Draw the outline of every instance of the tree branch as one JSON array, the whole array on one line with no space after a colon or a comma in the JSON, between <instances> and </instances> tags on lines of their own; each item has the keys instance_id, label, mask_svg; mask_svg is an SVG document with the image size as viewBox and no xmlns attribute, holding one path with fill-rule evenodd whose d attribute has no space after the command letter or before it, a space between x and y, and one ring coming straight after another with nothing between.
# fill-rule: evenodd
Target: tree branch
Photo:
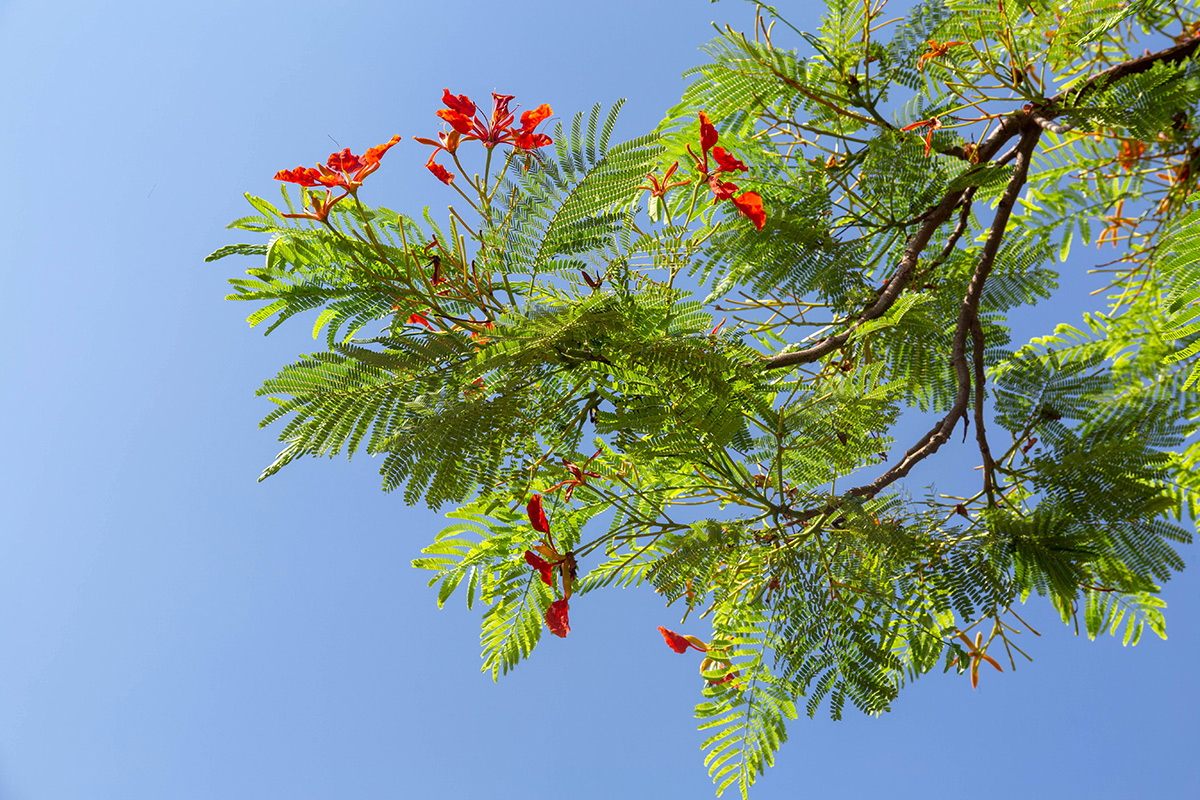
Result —
<instances>
[{"instance_id":1,"label":"tree branch","mask_svg":"<svg viewBox=\"0 0 1200 800\"><path fill-rule=\"evenodd\" d=\"M1021 139L1017 148L1014 172L999 203L986 241L962 302L952 346L952 361L958 380L958 391L955 403L950 412L908 450L899 462L870 484L850 489L845 495L871 498L888 485L906 475L917 463L936 452L949 437L958 419L965 414L971 396L971 376L966 357L966 340L973 324L978 324L977 313L981 296L1006 230L1013 208L1026 180L1032 153L1042 133L1042 129L1029 115L1020 115Z\"/></svg>"}]
</instances>

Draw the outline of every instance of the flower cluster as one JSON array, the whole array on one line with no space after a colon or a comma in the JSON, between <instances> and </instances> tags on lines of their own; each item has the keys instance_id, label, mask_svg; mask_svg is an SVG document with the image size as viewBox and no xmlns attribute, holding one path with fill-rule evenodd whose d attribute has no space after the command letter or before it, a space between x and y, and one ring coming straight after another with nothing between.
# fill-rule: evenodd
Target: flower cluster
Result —
<instances>
[{"instance_id":1,"label":"flower cluster","mask_svg":"<svg viewBox=\"0 0 1200 800\"><path fill-rule=\"evenodd\" d=\"M554 113L547 103L521 114L519 127L515 127L515 114L508 108L514 96L493 93L493 105L490 118L478 112L476 104L466 95L453 95L445 88L443 98L445 108L438 111L437 116L450 125L452 131L439 133L438 140L421 137L413 137L420 143L436 147L425 165L439 180L448 185L453 182L455 176L434 160L438 153L444 151L454 156L460 143L466 141L478 141L490 150L500 144L509 144L517 149L529 151L551 144L553 140L548 135L536 132L536 128Z\"/></svg>"},{"instance_id":2,"label":"flower cluster","mask_svg":"<svg viewBox=\"0 0 1200 800\"><path fill-rule=\"evenodd\" d=\"M744 163L721 147L716 145L718 134L715 127L704 112L699 112L702 157L697 156L688 145L687 150L694 160L696 169L701 175L701 179L707 182L716 202L731 199L739 213L751 220L757 230L762 230L765 224L765 213L761 196L752 190L735 196L739 188L734 182L721 180L725 174L745 171L749 168ZM716 164L716 168L710 170L709 161L710 150ZM663 185L668 181L674 167L663 178ZM656 186L661 192L666 189Z\"/></svg>"},{"instance_id":3,"label":"flower cluster","mask_svg":"<svg viewBox=\"0 0 1200 800\"><path fill-rule=\"evenodd\" d=\"M556 571L561 574L563 597L550 603L545 615L545 621L552 634L565 638L570 631L568 615L570 598L577 576L577 565L573 552L560 553L554 545L550 535L549 523L543 508L541 494L533 494L527 505L527 514L534 529L544 535L542 542L524 553L525 562L538 571L544 584L556 588Z\"/></svg>"},{"instance_id":4,"label":"flower cluster","mask_svg":"<svg viewBox=\"0 0 1200 800\"><path fill-rule=\"evenodd\" d=\"M370 148L361 156L352 154L349 148L331 154L325 164L318 164L316 168L300 167L290 170L279 170L274 177L278 180L297 184L306 188L318 186L326 187L325 197L321 202L306 195L306 203L310 203L313 211L302 214L284 214L290 218L306 218L325 223L329 213L335 204L349 195L355 194L365 178L379 168L379 162L389 149L400 141L400 135L394 135L387 143ZM342 189L343 193L336 197L332 196L334 187Z\"/></svg>"}]
</instances>

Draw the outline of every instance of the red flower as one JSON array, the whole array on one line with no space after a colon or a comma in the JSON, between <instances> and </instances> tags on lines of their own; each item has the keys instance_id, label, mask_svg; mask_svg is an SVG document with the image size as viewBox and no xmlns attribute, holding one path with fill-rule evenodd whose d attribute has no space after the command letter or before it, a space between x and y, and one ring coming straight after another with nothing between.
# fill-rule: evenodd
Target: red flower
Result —
<instances>
[{"instance_id":1,"label":"red flower","mask_svg":"<svg viewBox=\"0 0 1200 800\"><path fill-rule=\"evenodd\" d=\"M742 215L750 219L757 230L761 231L765 224L765 213L761 196L757 193L752 191L733 198L734 205Z\"/></svg>"},{"instance_id":2,"label":"red flower","mask_svg":"<svg viewBox=\"0 0 1200 800\"><path fill-rule=\"evenodd\" d=\"M434 330L433 326L428 321L424 315L420 313L412 313L407 321L411 324L420 324L432 331Z\"/></svg>"},{"instance_id":3,"label":"red flower","mask_svg":"<svg viewBox=\"0 0 1200 800\"><path fill-rule=\"evenodd\" d=\"M525 561L531 566L538 570L544 583L548 585L553 585L553 572L554 565L539 556L530 550L526 550L524 554Z\"/></svg>"},{"instance_id":4,"label":"red flower","mask_svg":"<svg viewBox=\"0 0 1200 800\"><path fill-rule=\"evenodd\" d=\"M534 494L528 502L527 507L527 513L533 528L537 531L548 535L550 533L548 521L542 506L542 496L539 494Z\"/></svg>"},{"instance_id":5,"label":"red flower","mask_svg":"<svg viewBox=\"0 0 1200 800\"><path fill-rule=\"evenodd\" d=\"M693 636L685 636L669 630L661 625L658 629L666 642L676 653L684 653L689 647L701 652L708 652L708 646L701 640Z\"/></svg>"},{"instance_id":6,"label":"red flower","mask_svg":"<svg viewBox=\"0 0 1200 800\"><path fill-rule=\"evenodd\" d=\"M460 134L467 134L471 133L473 126L473 122L470 117L449 109L441 109L436 112L436 115L451 125L454 131Z\"/></svg>"},{"instance_id":7,"label":"red flower","mask_svg":"<svg viewBox=\"0 0 1200 800\"><path fill-rule=\"evenodd\" d=\"M552 143L552 139L546 134L520 131L515 134L512 142L517 149L530 150L540 148Z\"/></svg>"},{"instance_id":8,"label":"red flower","mask_svg":"<svg viewBox=\"0 0 1200 800\"><path fill-rule=\"evenodd\" d=\"M688 635L682 635L660 626L658 629L671 649L680 654L684 653L690 648L705 653L709 652L709 646L697 637ZM730 663L722 656L714 656L710 654L705 657L700 666L701 674L719 668L729 669ZM731 671L719 678L706 678L708 685L712 686L732 682L740 676L740 671Z\"/></svg>"},{"instance_id":9,"label":"red flower","mask_svg":"<svg viewBox=\"0 0 1200 800\"><path fill-rule=\"evenodd\" d=\"M521 118L521 127L513 130L514 115L508 108L514 96L493 93L493 109L489 119L480 118L474 103L465 95L454 96L444 89L443 102L448 108L437 110L437 116L445 121L465 140L477 140L489 148L507 142L521 149L533 149L550 144L552 141L548 135L535 133L534 128L553 113L549 105L543 104L533 110L524 112ZM430 139L422 143L433 143Z\"/></svg>"},{"instance_id":10,"label":"red flower","mask_svg":"<svg viewBox=\"0 0 1200 800\"><path fill-rule=\"evenodd\" d=\"M521 116L522 128L514 134L513 143L517 148L528 150L539 148L551 144L552 140L549 136L543 133L535 133L534 129L543 121L551 116L553 112L549 104L541 104L537 109L523 112Z\"/></svg>"},{"instance_id":11,"label":"red flower","mask_svg":"<svg viewBox=\"0 0 1200 800\"><path fill-rule=\"evenodd\" d=\"M400 135L394 135L389 142L370 148L362 157L352 154L348 147L339 152L331 154L325 165L318 165L317 169L298 167L294 170L281 170L275 175L275 179L308 187L320 184L330 188L339 187L350 193L355 192L367 175L377 170L380 160L389 149L400 141Z\"/></svg>"},{"instance_id":12,"label":"red flower","mask_svg":"<svg viewBox=\"0 0 1200 800\"><path fill-rule=\"evenodd\" d=\"M570 631L568 615L569 607L567 598L553 601L546 611L545 618L547 626L551 633L561 638L565 638Z\"/></svg>"},{"instance_id":13,"label":"red flower","mask_svg":"<svg viewBox=\"0 0 1200 800\"><path fill-rule=\"evenodd\" d=\"M732 182L720 180L721 173L747 171L748 167L742 162L723 148L715 145L718 139L718 133L704 112L700 112L700 142L702 155L698 157L688 145L687 149L694 159L696 169L701 173L701 179L707 182L714 197L714 202L732 199L739 212L750 219L760 232L765 224L765 213L760 195L754 192L747 192L735 197L739 187ZM709 170L708 156L710 149L717 164L716 169Z\"/></svg>"},{"instance_id":14,"label":"red flower","mask_svg":"<svg viewBox=\"0 0 1200 800\"><path fill-rule=\"evenodd\" d=\"M547 104L541 104L535 109L526 111L522 113L521 118L522 130L527 131L532 131L539 124L553 114L552 108Z\"/></svg>"},{"instance_id":15,"label":"red flower","mask_svg":"<svg viewBox=\"0 0 1200 800\"><path fill-rule=\"evenodd\" d=\"M435 177L446 185L450 185L453 181L455 176L440 165L432 161L432 156L431 159L425 166L432 172Z\"/></svg>"}]
</instances>

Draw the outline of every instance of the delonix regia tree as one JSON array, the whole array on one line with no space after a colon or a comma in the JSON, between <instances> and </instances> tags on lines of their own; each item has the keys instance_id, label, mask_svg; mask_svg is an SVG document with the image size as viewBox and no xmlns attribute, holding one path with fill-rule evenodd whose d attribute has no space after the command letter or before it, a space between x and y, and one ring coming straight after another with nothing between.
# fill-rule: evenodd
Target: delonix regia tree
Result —
<instances>
[{"instance_id":1,"label":"delonix regia tree","mask_svg":"<svg viewBox=\"0 0 1200 800\"><path fill-rule=\"evenodd\" d=\"M365 205L359 188L400 136L359 156L346 148L316 167L279 171L286 211L249 196L256 213L231 225L267 237L214 252L258 257L231 297L264 303L249 318L271 329L310 310L328 348L286 366L259 391L277 404L262 424L282 422L283 451L262 477L305 455L381 453L384 488L450 511L451 522L413 564L430 571L440 605L456 591L481 610L484 669L497 677L531 653L544 632L568 636L570 602L602 603L600 590L650 584L687 628L712 626L708 639L660 628L669 647L698 654L707 764L719 791L736 782L744 794L786 737L786 723L802 710L883 712L904 685L935 669L994 679L1030 656L1020 604L1048 601L1077 632L1165 635L1159 586L1184 565L1176 551L1196 510L1200 365L1200 214L1197 203L1200 15L1185 3L931 0L892 20L878 1L833 0L817 34L801 32L759 3L752 35L724 28L657 130L616 145L610 139L618 109L595 109L551 126L548 104L521 113L506 94L483 106L445 90L441 134L427 137L430 203L454 202L440 221ZM1109 303L1024 345L1010 341L1007 312L1049 297L1070 246L1103 247ZM972 489L958 497L903 482L953 437L974 437L980 467L949 479ZM929 420L925 434L898 444L888 434L903 411ZM431 135L435 121L405 121Z\"/></svg>"}]
</instances>

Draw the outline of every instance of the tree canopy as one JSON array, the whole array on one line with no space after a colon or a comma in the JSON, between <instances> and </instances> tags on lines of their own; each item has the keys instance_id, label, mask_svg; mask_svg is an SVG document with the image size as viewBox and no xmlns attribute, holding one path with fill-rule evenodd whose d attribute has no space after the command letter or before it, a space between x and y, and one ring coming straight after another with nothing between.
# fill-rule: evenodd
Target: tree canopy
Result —
<instances>
[{"instance_id":1,"label":"tree canopy","mask_svg":"<svg viewBox=\"0 0 1200 800\"><path fill-rule=\"evenodd\" d=\"M248 320L271 330L310 310L327 349L300 357L262 385L285 447L263 477L304 456L379 453L384 488L449 512L450 523L417 557L443 605L457 592L481 611L484 670L496 677L518 665L549 632L568 636L570 603L602 602L600 589L651 585L688 632L659 628L668 647L698 652L706 764L720 792L735 782L744 796L802 713L884 712L903 687L929 671L966 673L973 686L1029 657L1020 604L1048 601L1071 627L1136 642L1146 627L1165 638L1160 586L1181 568L1199 491L1200 213L1197 209L1200 13L1183 2L928 0L893 20L881 1L831 0L819 31L806 33L760 2L751 33L723 27L657 129L623 143L611 139L620 103L555 121L549 104L521 112L505 94L484 105L445 89L441 133L428 137L431 205L452 198L447 214L406 214L360 201L360 187L400 137L356 155L346 148L316 167L280 170L284 207L247 195L256 212L230 225L260 236L211 254L256 256L230 298L261 303ZM1106 246L1107 301L1023 345L1010 337L1009 312L1049 298L1071 246ZM971 494L916 491L904 479L955 435L979 449ZM890 434L903 412L929 420L922 436L898 443ZM403 121L428 134L434 122Z\"/></svg>"}]
</instances>

